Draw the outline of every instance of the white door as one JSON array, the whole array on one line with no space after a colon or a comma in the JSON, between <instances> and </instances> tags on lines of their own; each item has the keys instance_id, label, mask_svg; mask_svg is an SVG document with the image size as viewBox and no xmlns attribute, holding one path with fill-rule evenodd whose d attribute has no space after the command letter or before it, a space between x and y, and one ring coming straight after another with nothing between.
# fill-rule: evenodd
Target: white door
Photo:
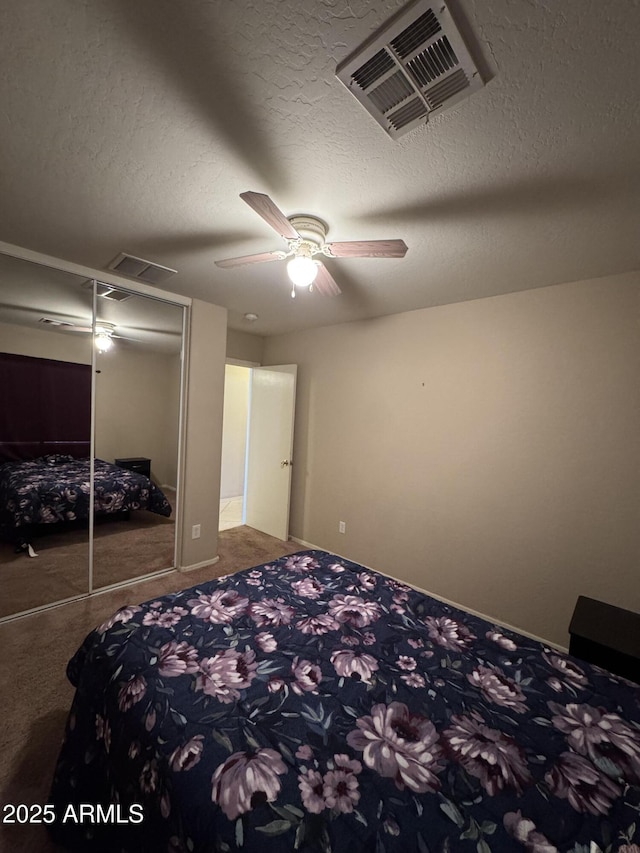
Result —
<instances>
[{"instance_id":1,"label":"white door","mask_svg":"<svg viewBox=\"0 0 640 853\"><path fill-rule=\"evenodd\" d=\"M245 523L249 526L282 540L288 539L292 461L294 416L297 364L253 368L250 389L248 442L245 490Z\"/></svg>"}]
</instances>

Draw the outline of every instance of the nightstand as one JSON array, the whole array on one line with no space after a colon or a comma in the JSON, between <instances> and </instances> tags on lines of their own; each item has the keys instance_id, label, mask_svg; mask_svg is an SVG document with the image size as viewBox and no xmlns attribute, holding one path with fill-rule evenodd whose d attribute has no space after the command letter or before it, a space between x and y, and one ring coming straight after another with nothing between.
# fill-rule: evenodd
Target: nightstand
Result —
<instances>
[{"instance_id":1,"label":"nightstand","mask_svg":"<svg viewBox=\"0 0 640 853\"><path fill-rule=\"evenodd\" d=\"M569 650L572 655L633 681L640 683L640 614L636 613L583 596L579 595L569 628L571 637Z\"/></svg>"},{"instance_id":2,"label":"nightstand","mask_svg":"<svg viewBox=\"0 0 640 853\"><path fill-rule=\"evenodd\" d=\"M133 457L129 458L121 458L115 459L115 464L122 468L130 470L150 478L151 472L151 459L143 457Z\"/></svg>"}]
</instances>

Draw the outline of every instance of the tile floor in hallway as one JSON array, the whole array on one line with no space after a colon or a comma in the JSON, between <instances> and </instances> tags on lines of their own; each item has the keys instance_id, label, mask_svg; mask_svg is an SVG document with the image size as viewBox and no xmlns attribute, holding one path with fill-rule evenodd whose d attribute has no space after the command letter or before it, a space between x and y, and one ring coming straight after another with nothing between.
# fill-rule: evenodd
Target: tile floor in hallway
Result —
<instances>
[{"instance_id":1,"label":"tile floor in hallway","mask_svg":"<svg viewBox=\"0 0 640 853\"><path fill-rule=\"evenodd\" d=\"M219 526L219 530L225 530L242 525L243 505L243 496L237 496L231 498L221 499L220 503Z\"/></svg>"}]
</instances>

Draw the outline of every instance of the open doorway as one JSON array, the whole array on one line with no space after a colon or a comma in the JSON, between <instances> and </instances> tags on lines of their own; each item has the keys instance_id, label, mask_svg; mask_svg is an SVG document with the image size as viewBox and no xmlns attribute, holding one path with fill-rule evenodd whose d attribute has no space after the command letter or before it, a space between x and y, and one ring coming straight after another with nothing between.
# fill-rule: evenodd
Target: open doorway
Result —
<instances>
[{"instance_id":1,"label":"open doorway","mask_svg":"<svg viewBox=\"0 0 640 853\"><path fill-rule=\"evenodd\" d=\"M227 363L225 367L219 530L223 531L245 525L284 541L288 538L291 486L294 418L297 365L255 366Z\"/></svg>"},{"instance_id":2,"label":"open doorway","mask_svg":"<svg viewBox=\"0 0 640 853\"><path fill-rule=\"evenodd\" d=\"M222 452L219 530L225 530L242 525L244 521L246 452L251 368L246 366L225 364L225 381L223 419Z\"/></svg>"}]
</instances>

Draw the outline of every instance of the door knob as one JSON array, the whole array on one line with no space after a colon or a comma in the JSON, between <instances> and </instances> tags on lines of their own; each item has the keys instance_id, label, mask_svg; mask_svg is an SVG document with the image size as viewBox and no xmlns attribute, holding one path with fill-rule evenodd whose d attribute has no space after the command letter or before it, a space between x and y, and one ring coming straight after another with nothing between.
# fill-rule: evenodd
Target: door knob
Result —
<instances>
[{"instance_id":1,"label":"door knob","mask_svg":"<svg viewBox=\"0 0 640 853\"><path fill-rule=\"evenodd\" d=\"M292 460L286 460L286 459L281 461L281 467L283 468L294 465Z\"/></svg>"}]
</instances>

